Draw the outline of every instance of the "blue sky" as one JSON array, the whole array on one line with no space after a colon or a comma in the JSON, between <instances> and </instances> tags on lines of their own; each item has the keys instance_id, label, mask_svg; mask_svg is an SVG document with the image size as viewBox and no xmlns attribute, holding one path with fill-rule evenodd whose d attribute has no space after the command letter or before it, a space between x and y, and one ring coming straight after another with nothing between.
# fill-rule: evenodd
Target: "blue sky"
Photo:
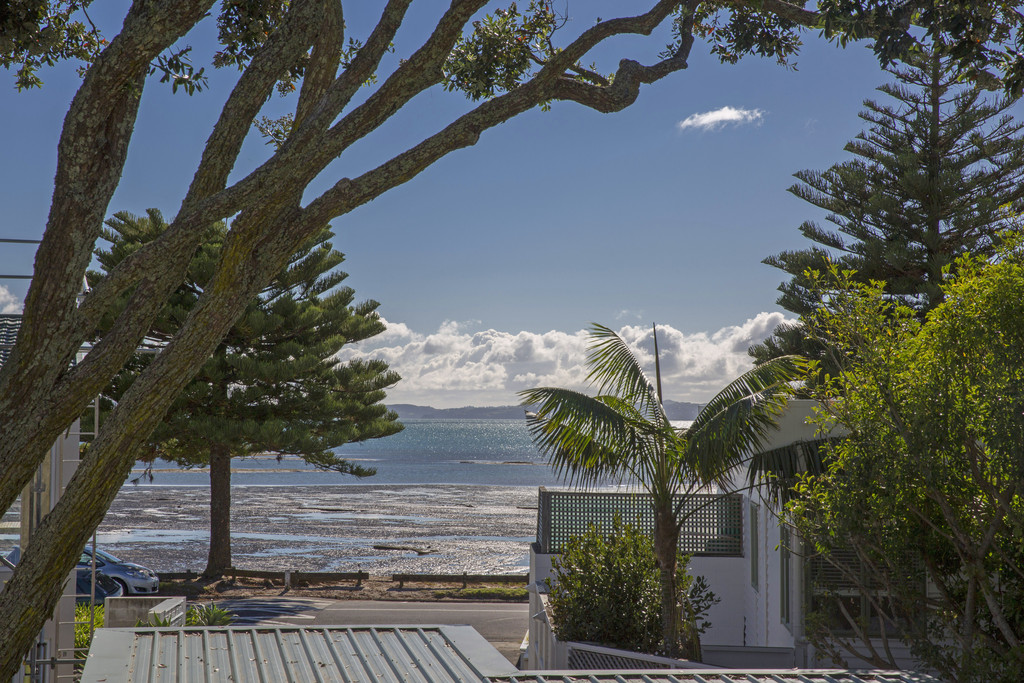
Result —
<instances>
[{"instance_id":1,"label":"blue sky","mask_svg":"<svg viewBox=\"0 0 1024 683\"><path fill-rule=\"evenodd\" d=\"M357 351L385 356L406 379L391 394L393 400L443 406L515 403L515 390L536 384L579 384L584 327L592 320L623 329L643 354L652 321L665 328L671 371L666 382L668 398L702 401L748 366L744 350L784 318L775 301L782 273L759 263L766 255L804 246L796 226L821 213L785 191L799 169L822 169L847 157L841 148L863 127L857 116L863 99L881 97L873 88L889 79L865 46L833 47L808 31L794 71L751 56L734 65L720 65L702 43L695 44L688 69L643 89L637 103L620 114L602 115L573 104L555 104L550 112L532 111L483 135L477 146L451 154L415 179L334 222L335 246L348 256L344 268L359 298L377 299L390 332ZM108 210L140 213L152 206L173 217L236 71L209 71L210 89L190 98L154 81L147 86L123 181ZM5 215L0 237L40 238L48 211L60 124L79 80L69 65L43 72L44 89L21 94L13 90L13 73L0 76L0 128L3 138L0 190ZM471 105L462 96L436 89L418 97L383 129L353 147L318 183L363 171L436 131ZM651 63L669 37L664 30L650 38L621 40L592 55L600 70L610 73L621 56ZM396 40L395 61L417 47L442 3L414 3L415 10ZM635 2L570 3L565 36L575 36L597 16L609 17L637 7ZM0 245L0 274L30 273L33 247ZM350 3L346 16L350 36L366 36L378 3ZM213 50L213 24L209 19L186 38L200 64ZM246 146L237 174L260 162L269 150L254 131ZM97 3L93 17L102 26L115 28L124 1ZM16 307L27 284L0 279L0 306ZM282 112L288 102L274 98L267 113Z\"/></svg>"}]
</instances>

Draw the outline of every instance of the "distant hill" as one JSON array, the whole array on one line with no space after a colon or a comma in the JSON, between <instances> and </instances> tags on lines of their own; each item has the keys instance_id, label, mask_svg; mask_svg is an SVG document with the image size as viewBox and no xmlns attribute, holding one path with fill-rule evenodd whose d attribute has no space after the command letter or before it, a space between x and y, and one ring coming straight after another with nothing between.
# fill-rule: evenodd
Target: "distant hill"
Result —
<instances>
[{"instance_id":1,"label":"distant hill","mask_svg":"<svg viewBox=\"0 0 1024 683\"><path fill-rule=\"evenodd\" d=\"M409 404L394 404L387 407L398 413L400 419L515 419L524 418L524 409L519 406L502 406L480 407L471 406L456 408L440 409L427 406L420 406Z\"/></svg>"},{"instance_id":2,"label":"distant hill","mask_svg":"<svg viewBox=\"0 0 1024 683\"><path fill-rule=\"evenodd\" d=\"M518 406L502 406L476 407L472 406L456 408L440 409L427 406L420 406L409 404L393 404L388 407L398 413L400 419L517 419L525 417L524 407ZM703 405L699 404L666 400L665 407L670 420L693 420Z\"/></svg>"}]
</instances>

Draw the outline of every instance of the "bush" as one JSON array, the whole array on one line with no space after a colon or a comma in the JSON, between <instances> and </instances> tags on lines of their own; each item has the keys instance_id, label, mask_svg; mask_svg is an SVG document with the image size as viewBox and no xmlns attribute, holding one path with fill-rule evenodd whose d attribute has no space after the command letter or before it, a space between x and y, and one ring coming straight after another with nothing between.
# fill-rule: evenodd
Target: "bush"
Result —
<instances>
[{"instance_id":1,"label":"bush","mask_svg":"<svg viewBox=\"0 0 1024 683\"><path fill-rule=\"evenodd\" d=\"M588 642L657 655L661 648L661 601L659 576L652 540L632 525L624 525L617 515L610 534L603 534L593 527L586 533L570 540L560 558L554 560L555 581L547 580L556 634L560 640ZM680 554L677 565L677 587L684 617L699 635L710 626L705 617L708 609L718 601L702 577L694 577L686 572L690 557Z\"/></svg>"},{"instance_id":2,"label":"bush","mask_svg":"<svg viewBox=\"0 0 1024 683\"><path fill-rule=\"evenodd\" d=\"M186 626L220 626L229 625L233 622L234 616L231 612L218 607L212 603L208 605L197 605L189 608L186 614Z\"/></svg>"},{"instance_id":3,"label":"bush","mask_svg":"<svg viewBox=\"0 0 1024 683\"><path fill-rule=\"evenodd\" d=\"M75 605L74 645L76 659L85 659L91 643L93 633L90 629L90 606L84 603ZM104 607L99 604L95 606L94 627L99 629L104 623Z\"/></svg>"}]
</instances>

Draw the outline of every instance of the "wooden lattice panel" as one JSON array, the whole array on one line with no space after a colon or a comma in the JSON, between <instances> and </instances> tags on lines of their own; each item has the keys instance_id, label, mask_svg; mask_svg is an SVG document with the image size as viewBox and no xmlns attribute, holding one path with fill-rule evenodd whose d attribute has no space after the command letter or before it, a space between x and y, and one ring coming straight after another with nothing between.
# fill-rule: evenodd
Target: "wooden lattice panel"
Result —
<instances>
[{"instance_id":1,"label":"wooden lattice panel","mask_svg":"<svg viewBox=\"0 0 1024 683\"><path fill-rule=\"evenodd\" d=\"M552 491L542 488L539 495L538 542L542 553L561 553L570 538L585 533L592 527L611 530L614 517L617 513L624 523L631 524L648 534L653 534L654 518L650 495L641 493ZM683 522L679 542L680 551L700 556L742 556L742 499L740 495L695 494L679 498L683 503L681 515Z\"/></svg>"}]
</instances>

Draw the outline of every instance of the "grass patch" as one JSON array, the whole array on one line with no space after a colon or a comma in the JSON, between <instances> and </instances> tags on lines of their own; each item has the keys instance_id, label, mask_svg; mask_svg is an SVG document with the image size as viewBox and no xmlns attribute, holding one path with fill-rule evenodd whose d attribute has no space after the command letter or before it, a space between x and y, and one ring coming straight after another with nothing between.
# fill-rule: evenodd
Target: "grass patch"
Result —
<instances>
[{"instance_id":1,"label":"grass patch","mask_svg":"<svg viewBox=\"0 0 1024 683\"><path fill-rule=\"evenodd\" d=\"M451 598L485 600L498 600L524 602L528 600L529 593L525 587L476 587L472 588L439 590L434 592L434 598Z\"/></svg>"}]
</instances>

